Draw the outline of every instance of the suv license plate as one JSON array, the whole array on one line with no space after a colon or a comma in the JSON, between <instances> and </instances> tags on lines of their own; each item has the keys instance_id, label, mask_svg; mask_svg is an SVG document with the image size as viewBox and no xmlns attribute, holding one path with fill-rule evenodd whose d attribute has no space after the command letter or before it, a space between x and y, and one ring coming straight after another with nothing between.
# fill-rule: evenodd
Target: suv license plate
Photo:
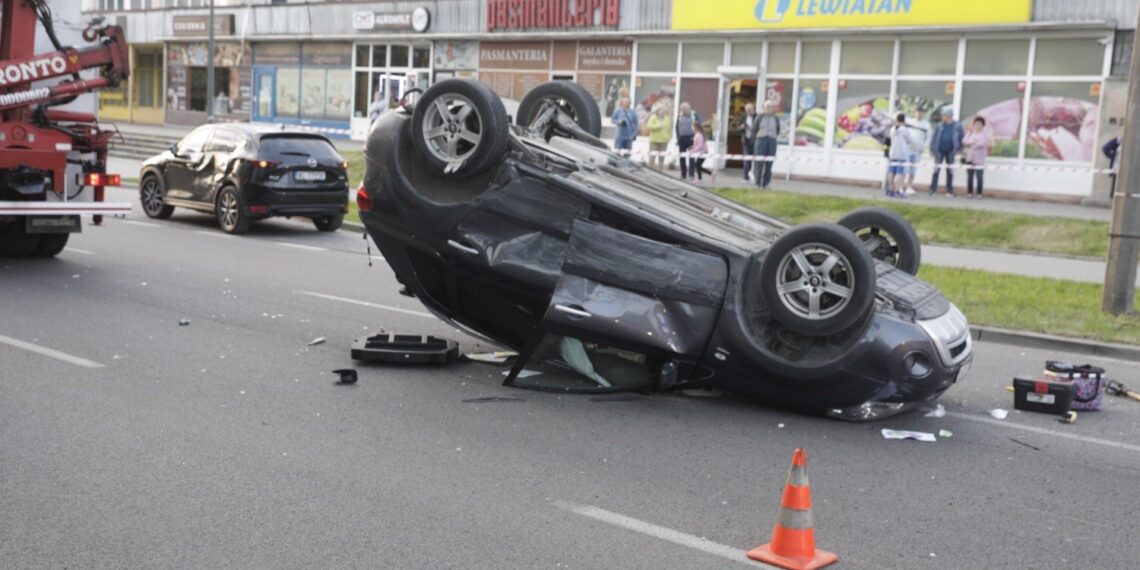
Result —
<instances>
[{"instance_id":1,"label":"suv license plate","mask_svg":"<svg viewBox=\"0 0 1140 570\"><path fill-rule=\"evenodd\" d=\"M326 173L323 171L296 171L294 174L295 179L299 181L324 181Z\"/></svg>"}]
</instances>

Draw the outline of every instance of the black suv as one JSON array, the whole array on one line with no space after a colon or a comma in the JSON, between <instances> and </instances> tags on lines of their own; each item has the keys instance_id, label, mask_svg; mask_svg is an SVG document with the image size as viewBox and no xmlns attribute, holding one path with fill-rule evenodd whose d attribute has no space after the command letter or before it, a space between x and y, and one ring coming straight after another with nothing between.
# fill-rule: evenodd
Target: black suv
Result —
<instances>
[{"instance_id":1,"label":"black suv","mask_svg":"<svg viewBox=\"0 0 1140 570\"><path fill-rule=\"evenodd\" d=\"M163 153L144 162L140 175L140 200L147 217L162 219L169 218L176 206L213 213L222 229L228 233L239 234L247 231L251 221L276 216L295 216L310 217L318 231L334 231L342 225L348 201L347 164L328 139L318 134L245 124L202 125Z\"/></svg>"}]
</instances>

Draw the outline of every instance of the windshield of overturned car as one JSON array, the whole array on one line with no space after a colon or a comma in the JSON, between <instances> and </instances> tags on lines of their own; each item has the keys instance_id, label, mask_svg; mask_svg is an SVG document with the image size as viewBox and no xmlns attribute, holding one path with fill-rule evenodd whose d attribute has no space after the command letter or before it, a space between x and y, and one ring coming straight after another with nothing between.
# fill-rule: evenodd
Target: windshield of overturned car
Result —
<instances>
[{"instance_id":1,"label":"windshield of overturned car","mask_svg":"<svg viewBox=\"0 0 1140 570\"><path fill-rule=\"evenodd\" d=\"M517 366L511 384L520 387L550 391L579 392L610 392L648 388L652 385L656 374L651 359L639 353L559 335L549 334L544 336L524 362Z\"/></svg>"}]
</instances>

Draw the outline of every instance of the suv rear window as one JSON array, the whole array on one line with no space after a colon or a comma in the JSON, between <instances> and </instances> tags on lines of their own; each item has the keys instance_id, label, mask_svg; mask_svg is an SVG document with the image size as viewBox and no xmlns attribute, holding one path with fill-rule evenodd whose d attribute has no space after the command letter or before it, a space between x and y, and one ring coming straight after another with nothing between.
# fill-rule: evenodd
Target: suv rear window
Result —
<instances>
[{"instance_id":1,"label":"suv rear window","mask_svg":"<svg viewBox=\"0 0 1140 570\"><path fill-rule=\"evenodd\" d=\"M260 142L259 158L279 162L288 162L292 159L300 158L304 159L313 158L323 162L341 160L334 147L324 139L315 137L293 136L274 136L262 138Z\"/></svg>"}]
</instances>

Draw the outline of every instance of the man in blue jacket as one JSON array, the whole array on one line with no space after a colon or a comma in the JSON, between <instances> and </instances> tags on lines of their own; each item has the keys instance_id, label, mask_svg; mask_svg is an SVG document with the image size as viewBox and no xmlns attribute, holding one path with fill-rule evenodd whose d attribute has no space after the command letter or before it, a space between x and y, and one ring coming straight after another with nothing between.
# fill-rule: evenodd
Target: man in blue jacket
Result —
<instances>
[{"instance_id":1,"label":"man in blue jacket","mask_svg":"<svg viewBox=\"0 0 1140 570\"><path fill-rule=\"evenodd\" d=\"M935 128L930 140L930 148L934 161L935 168L930 190L932 196L936 193L942 164L945 164L946 178L946 193L947 197L953 197L953 172L954 158L961 148L964 135L963 129L959 122L955 121L953 111L947 109L942 112L942 122Z\"/></svg>"},{"instance_id":2,"label":"man in blue jacket","mask_svg":"<svg viewBox=\"0 0 1140 570\"><path fill-rule=\"evenodd\" d=\"M614 145L614 150L624 155L628 156L633 143L639 132L639 121L637 113L631 109L631 100L627 97L622 97L619 108L616 109L611 119L617 130Z\"/></svg>"}]
</instances>

